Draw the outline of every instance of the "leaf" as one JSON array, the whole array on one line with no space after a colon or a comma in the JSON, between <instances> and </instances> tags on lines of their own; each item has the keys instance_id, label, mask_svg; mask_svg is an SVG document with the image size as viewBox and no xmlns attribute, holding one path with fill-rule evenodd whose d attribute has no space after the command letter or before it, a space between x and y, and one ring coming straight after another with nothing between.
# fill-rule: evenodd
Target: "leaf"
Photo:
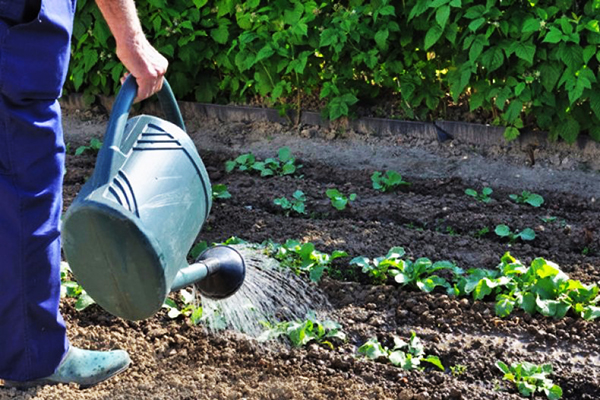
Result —
<instances>
[{"instance_id":1,"label":"leaf","mask_svg":"<svg viewBox=\"0 0 600 400\"><path fill-rule=\"evenodd\" d=\"M427 362L432 364L434 365L442 371L445 371L445 369L439 358L439 357L431 355L421 359L421 361Z\"/></svg>"},{"instance_id":2,"label":"leaf","mask_svg":"<svg viewBox=\"0 0 600 400\"><path fill-rule=\"evenodd\" d=\"M366 356L370 359L375 360L381 357L387 356L387 352L385 350L376 338L370 338L368 341L358 348L358 353Z\"/></svg>"},{"instance_id":3,"label":"leaf","mask_svg":"<svg viewBox=\"0 0 600 400\"><path fill-rule=\"evenodd\" d=\"M511 52L514 52L517 57L522 59L526 61L530 64L533 64L533 58L535 54L536 50L536 46L530 42L515 42L510 46Z\"/></svg>"},{"instance_id":4,"label":"leaf","mask_svg":"<svg viewBox=\"0 0 600 400\"><path fill-rule=\"evenodd\" d=\"M563 39L563 34L561 30L554 26L552 26L546 34L542 42L544 43L548 43L555 44L559 42Z\"/></svg>"},{"instance_id":5,"label":"leaf","mask_svg":"<svg viewBox=\"0 0 600 400\"><path fill-rule=\"evenodd\" d=\"M523 24L523 26L521 30L522 33L526 33L535 32L539 31L540 25L540 21L533 17L529 17Z\"/></svg>"},{"instance_id":6,"label":"leaf","mask_svg":"<svg viewBox=\"0 0 600 400\"><path fill-rule=\"evenodd\" d=\"M568 118L562 121L558 124L552 129L558 136L564 139L567 143L571 144L575 142L579 134L580 128L579 122L572 117L568 117Z\"/></svg>"},{"instance_id":7,"label":"leaf","mask_svg":"<svg viewBox=\"0 0 600 400\"><path fill-rule=\"evenodd\" d=\"M530 228L526 228L517 235L523 240L528 240L526 241L534 240L536 236L534 231Z\"/></svg>"},{"instance_id":8,"label":"leaf","mask_svg":"<svg viewBox=\"0 0 600 400\"><path fill-rule=\"evenodd\" d=\"M508 366L508 365L501 361L497 361L496 364L497 368L501 370L504 374L510 374L510 369Z\"/></svg>"},{"instance_id":9,"label":"leaf","mask_svg":"<svg viewBox=\"0 0 600 400\"><path fill-rule=\"evenodd\" d=\"M504 134L504 138L508 141L511 141L517 138L520 134L520 131L515 127L509 126L507 127L506 127L503 136Z\"/></svg>"},{"instance_id":10,"label":"leaf","mask_svg":"<svg viewBox=\"0 0 600 400\"><path fill-rule=\"evenodd\" d=\"M496 314L500 317L505 317L509 315L513 311L515 304L515 299L508 295L504 294L500 294L496 299L495 310Z\"/></svg>"},{"instance_id":11,"label":"leaf","mask_svg":"<svg viewBox=\"0 0 600 400\"><path fill-rule=\"evenodd\" d=\"M382 29L377 32L374 38L375 41L378 47L382 49L386 48L387 44L387 40L389 36L389 30L387 29Z\"/></svg>"},{"instance_id":12,"label":"leaf","mask_svg":"<svg viewBox=\"0 0 600 400\"><path fill-rule=\"evenodd\" d=\"M450 6L448 5L444 5L442 6L436 10L436 15L435 17L438 24L439 24L442 29L445 28L447 22L450 15Z\"/></svg>"},{"instance_id":13,"label":"leaf","mask_svg":"<svg viewBox=\"0 0 600 400\"><path fill-rule=\"evenodd\" d=\"M496 234L501 237L506 237L510 235L511 233L510 229L507 225L503 224L499 224L501 225L496 226L495 231Z\"/></svg>"},{"instance_id":14,"label":"leaf","mask_svg":"<svg viewBox=\"0 0 600 400\"><path fill-rule=\"evenodd\" d=\"M431 26L431 27L427 32L425 36L424 45L424 50L428 49L436 43L440 38L443 32L443 29L438 25L435 24Z\"/></svg>"},{"instance_id":15,"label":"leaf","mask_svg":"<svg viewBox=\"0 0 600 400\"><path fill-rule=\"evenodd\" d=\"M489 71L487 72L492 72L496 70L502 66L504 62L504 54L499 46L494 46L484 51L479 59L480 63Z\"/></svg>"},{"instance_id":16,"label":"leaf","mask_svg":"<svg viewBox=\"0 0 600 400\"><path fill-rule=\"evenodd\" d=\"M596 306L588 305L590 306L585 306L583 309L582 318L586 319L587 320L593 320L597 318L600 318L600 307Z\"/></svg>"},{"instance_id":17,"label":"leaf","mask_svg":"<svg viewBox=\"0 0 600 400\"><path fill-rule=\"evenodd\" d=\"M81 311L85 309L91 305L96 303L95 302L90 295L83 291L82 292L75 305L75 309L78 311Z\"/></svg>"}]
</instances>

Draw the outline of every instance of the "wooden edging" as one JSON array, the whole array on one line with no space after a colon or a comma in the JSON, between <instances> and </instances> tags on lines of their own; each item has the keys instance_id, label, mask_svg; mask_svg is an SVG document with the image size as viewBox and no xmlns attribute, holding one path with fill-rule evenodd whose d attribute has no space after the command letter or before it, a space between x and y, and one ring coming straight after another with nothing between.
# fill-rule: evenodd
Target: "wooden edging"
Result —
<instances>
[{"instance_id":1,"label":"wooden edging","mask_svg":"<svg viewBox=\"0 0 600 400\"><path fill-rule=\"evenodd\" d=\"M600 158L600 144L585 136L580 136L574 145L549 141L545 132L523 132L515 141L507 142L503 136L504 128L480 124L449 121L438 121L431 123L378 118L366 118L332 122L322 119L319 113L305 111L301 113L300 124L325 128L340 127L353 130L359 134L367 134L381 138L401 136L407 136L420 139L445 141L454 140L463 144L487 147L491 146L513 150L531 151L533 149L544 149L554 151L566 151L572 154L576 152L585 158ZM294 111L288 112L287 117L281 116L279 111L275 109L244 106L222 105L180 101L179 103L184 119L201 118L215 119L226 122L271 122L285 125L297 120ZM66 110L84 109L88 108L79 94L71 94L60 99L61 105ZM145 113L161 115L159 102L146 102L141 111ZM114 97L102 97L100 101L103 107L110 111Z\"/></svg>"}]
</instances>

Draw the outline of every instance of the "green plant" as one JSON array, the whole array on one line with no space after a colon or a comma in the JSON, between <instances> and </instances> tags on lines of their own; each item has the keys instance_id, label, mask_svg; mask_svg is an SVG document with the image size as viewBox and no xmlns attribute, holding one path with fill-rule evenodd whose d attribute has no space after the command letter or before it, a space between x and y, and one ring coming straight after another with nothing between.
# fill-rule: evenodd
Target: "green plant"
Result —
<instances>
[{"instance_id":1,"label":"green plant","mask_svg":"<svg viewBox=\"0 0 600 400\"><path fill-rule=\"evenodd\" d=\"M274 204L279 206L285 211L285 215L288 216L293 212L300 214L306 214L305 204L306 200L305 194L301 190L297 190L293 193L291 201L284 197L274 199Z\"/></svg>"},{"instance_id":2,"label":"green plant","mask_svg":"<svg viewBox=\"0 0 600 400\"><path fill-rule=\"evenodd\" d=\"M212 187L212 199L213 201L219 199L227 199L231 198L231 194L228 190L227 186L224 184L213 184Z\"/></svg>"},{"instance_id":3,"label":"green plant","mask_svg":"<svg viewBox=\"0 0 600 400\"><path fill-rule=\"evenodd\" d=\"M257 339L259 342L276 339L281 336L286 336L295 347L301 347L313 342L326 345L333 349L334 347L331 340L346 341L346 335L343 331L339 323L329 320L322 321L317 319L314 312L309 312L306 319L302 321L286 321L273 324L266 322L262 322L266 329Z\"/></svg>"},{"instance_id":4,"label":"green plant","mask_svg":"<svg viewBox=\"0 0 600 400\"><path fill-rule=\"evenodd\" d=\"M388 281L388 275L393 276L399 272L399 266L402 261L401 257L405 256L405 250L401 247L392 247L384 257L379 257L372 259L363 256L355 257L350 261L350 265L356 265L362 268L362 273L368 274L371 279L376 283L382 283Z\"/></svg>"},{"instance_id":5,"label":"green plant","mask_svg":"<svg viewBox=\"0 0 600 400\"><path fill-rule=\"evenodd\" d=\"M278 150L278 158L268 158L263 161L258 161L255 156L251 153L244 154L239 156L235 159L226 162L226 171L231 172L237 168L240 171L259 172L261 177L291 175L297 172L303 166L295 163L296 161L288 147L283 147Z\"/></svg>"},{"instance_id":6,"label":"green plant","mask_svg":"<svg viewBox=\"0 0 600 400\"><path fill-rule=\"evenodd\" d=\"M530 228L526 228L521 231L511 231L509 227L505 224L501 224L496 226L495 230L495 234L503 238L508 238L510 244L514 243L518 239L525 241L529 241L534 240L536 236L534 231Z\"/></svg>"},{"instance_id":7,"label":"green plant","mask_svg":"<svg viewBox=\"0 0 600 400\"><path fill-rule=\"evenodd\" d=\"M72 273L67 262L61 262L60 267L61 293L61 297L70 297L76 299L75 308L77 311L81 311L93 304L95 304L95 302L79 284L72 279Z\"/></svg>"},{"instance_id":8,"label":"green plant","mask_svg":"<svg viewBox=\"0 0 600 400\"><path fill-rule=\"evenodd\" d=\"M518 390L525 397L534 396L536 392L540 392L546 395L549 400L557 400L561 398L563 393L561 387L555 384L548 377L553 371L552 365L548 364L538 365L527 362L521 362L513 363L509 366L501 361L496 361L497 368L504 373L503 379L512 382L516 385Z\"/></svg>"},{"instance_id":9,"label":"green plant","mask_svg":"<svg viewBox=\"0 0 600 400\"><path fill-rule=\"evenodd\" d=\"M563 318L570 309L577 315L585 319L592 320L600 317L599 295L599 289L597 284L586 285L579 281L572 280L555 264L542 258L535 258L528 267L512 257L509 252L501 258L501 262L496 270L476 269L471 269L462 275L457 269L453 287L447 290L449 294L458 296L471 295L476 300L481 300L488 296L495 296L496 301L495 308L496 314L501 317L507 317L517 306L530 314L539 313L548 317Z\"/></svg>"},{"instance_id":10,"label":"green plant","mask_svg":"<svg viewBox=\"0 0 600 400\"><path fill-rule=\"evenodd\" d=\"M330 266L333 260L348 256L346 252L337 250L330 254L320 252L316 250L314 244L309 242L302 244L298 240L289 239L283 244L278 244L270 242L266 243L266 252L279 261L281 266L285 268L289 268L297 274L304 273L308 273L312 282L319 282L325 272Z\"/></svg>"},{"instance_id":11,"label":"green plant","mask_svg":"<svg viewBox=\"0 0 600 400\"><path fill-rule=\"evenodd\" d=\"M225 165L226 169L226 172L231 172L236 169L243 172L248 171L248 172L252 171L252 168L256 162L256 157L251 153L247 153L241 155L237 157L233 160L226 161Z\"/></svg>"},{"instance_id":12,"label":"green plant","mask_svg":"<svg viewBox=\"0 0 600 400\"><path fill-rule=\"evenodd\" d=\"M102 146L102 142L98 139L96 138L92 138L89 145L86 145L78 147L75 151L75 156L80 155L86 152L91 152L89 153L97 154L99 150L100 150Z\"/></svg>"},{"instance_id":13,"label":"green plant","mask_svg":"<svg viewBox=\"0 0 600 400\"><path fill-rule=\"evenodd\" d=\"M387 281L389 277L393 277L396 282L404 286L411 286L425 292L430 292L439 286L449 288L450 284L443 278L433 274L434 272L445 269L454 271L457 270L456 266L452 263L448 261L440 261L433 263L427 258L420 258L414 261L401 259L405 254L403 247L393 247L388 252L386 256L372 259L362 256L353 258L350 262L351 265L357 265L362 268L362 272L368 274L374 282L378 283Z\"/></svg>"},{"instance_id":14,"label":"green plant","mask_svg":"<svg viewBox=\"0 0 600 400\"><path fill-rule=\"evenodd\" d=\"M419 367L422 361L430 363L443 371L445 370L441 362L437 356L425 356L424 346L420 340L413 331L409 340L405 341L395 335L393 338L394 342L394 346L390 349L382 345L376 338L372 338L359 347L358 353L363 355L370 359L375 360L384 359L396 366L406 370L413 370Z\"/></svg>"},{"instance_id":15,"label":"green plant","mask_svg":"<svg viewBox=\"0 0 600 400\"><path fill-rule=\"evenodd\" d=\"M513 194L509 195L509 198L517 203L522 204L528 204L534 207L540 207L544 203L544 199L541 195L529 192L530 191L522 191L521 195Z\"/></svg>"},{"instance_id":16,"label":"green plant","mask_svg":"<svg viewBox=\"0 0 600 400\"><path fill-rule=\"evenodd\" d=\"M462 375L467 372L467 366L465 365L457 364L453 366L451 366L449 367L451 371L451 373L454 377L458 377Z\"/></svg>"},{"instance_id":17,"label":"green plant","mask_svg":"<svg viewBox=\"0 0 600 400\"><path fill-rule=\"evenodd\" d=\"M390 192L396 189L401 186L407 186L411 184L403 180L402 176L398 172L389 170L384 173L377 171L372 174L371 178L373 186L373 189L383 192Z\"/></svg>"},{"instance_id":18,"label":"green plant","mask_svg":"<svg viewBox=\"0 0 600 400\"><path fill-rule=\"evenodd\" d=\"M357 196L354 192L348 196L343 195L338 189L333 188L333 189L326 189L326 195L330 200L333 207L340 211L344 210L349 203L355 200Z\"/></svg>"},{"instance_id":19,"label":"green plant","mask_svg":"<svg viewBox=\"0 0 600 400\"><path fill-rule=\"evenodd\" d=\"M488 227L483 227L473 234L474 237L479 238L483 237L484 236L490 232L490 228Z\"/></svg>"},{"instance_id":20,"label":"green plant","mask_svg":"<svg viewBox=\"0 0 600 400\"><path fill-rule=\"evenodd\" d=\"M479 201L486 203L488 203L493 199L489 196L493 193L493 190L489 187L484 187L480 193L473 189L469 188L465 189L465 194L474 198Z\"/></svg>"},{"instance_id":21,"label":"green plant","mask_svg":"<svg viewBox=\"0 0 600 400\"><path fill-rule=\"evenodd\" d=\"M179 299L183 305L181 308L176 301L170 298L165 299L165 301L162 307L168 310L167 314L170 319L175 319L182 315L190 318L191 322L196 326L202 319L203 310L201 306L199 306L194 293L185 289L181 289L179 292Z\"/></svg>"}]
</instances>

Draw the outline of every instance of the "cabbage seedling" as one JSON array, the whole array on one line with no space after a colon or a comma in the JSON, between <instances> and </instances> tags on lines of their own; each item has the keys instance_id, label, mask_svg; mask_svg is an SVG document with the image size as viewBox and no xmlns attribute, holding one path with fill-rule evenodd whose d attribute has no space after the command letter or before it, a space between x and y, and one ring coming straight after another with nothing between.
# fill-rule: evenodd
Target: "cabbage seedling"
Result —
<instances>
[{"instance_id":1,"label":"cabbage seedling","mask_svg":"<svg viewBox=\"0 0 600 400\"><path fill-rule=\"evenodd\" d=\"M527 362L514 363L509 366L501 361L497 361L496 367L504 373L504 379L512 382L516 385L519 392L524 396L528 397L533 395L537 392L543 392L549 400L559 400L562 396L562 388L554 383L547 376L553 373L553 369L551 364L537 365Z\"/></svg>"},{"instance_id":2,"label":"cabbage seedling","mask_svg":"<svg viewBox=\"0 0 600 400\"><path fill-rule=\"evenodd\" d=\"M374 172L371 177L372 183L374 189L383 192L390 192L396 189L401 186L407 186L411 184L403 180L402 176L397 172L389 170L385 172L385 175L378 171Z\"/></svg>"},{"instance_id":3,"label":"cabbage seedling","mask_svg":"<svg viewBox=\"0 0 600 400\"><path fill-rule=\"evenodd\" d=\"M522 191L521 195L513 194L509 195L509 198L519 204L528 204L534 207L540 207L544 203L544 199L541 195L529 192L530 191Z\"/></svg>"},{"instance_id":4,"label":"cabbage seedling","mask_svg":"<svg viewBox=\"0 0 600 400\"><path fill-rule=\"evenodd\" d=\"M536 236L534 231L530 228L525 228L524 230L512 232L508 226L504 224L499 224L501 225L496 226L495 231L496 235L504 238L508 238L510 244L514 243L518 239L525 241L529 241L534 240Z\"/></svg>"},{"instance_id":5,"label":"cabbage seedling","mask_svg":"<svg viewBox=\"0 0 600 400\"><path fill-rule=\"evenodd\" d=\"M326 195L330 200L333 207L340 211L344 210L349 203L355 200L357 196L354 192L347 197L340 192L339 190L334 188L335 189L329 189L326 191Z\"/></svg>"},{"instance_id":6,"label":"cabbage seedling","mask_svg":"<svg viewBox=\"0 0 600 400\"><path fill-rule=\"evenodd\" d=\"M60 267L61 287L60 292L62 297L70 297L76 299L75 308L77 311L81 311L93 304L96 303L78 283L70 279L72 275L69 265L65 262L61 262Z\"/></svg>"},{"instance_id":7,"label":"cabbage seedling","mask_svg":"<svg viewBox=\"0 0 600 400\"><path fill-rule=\"evenodd\" d=\"M346 334L342 331L342 327L339 323L329 320L321 321L317 319L314 312L309 312L305 321L286 321L273 324L266 322L263 323L267 329L256 339L260 342L275 339L281 336L286 336L295 347L302 347L313 341L318 343L328 345L332 350L334 347L330 340L335 339L343 342L346 341Z\"/></svg>"},{"instance_id":8,"label":"cabbage seedling","mask_svg":"<svg viewBox=\"0 0 600 400\"><path fill-rule=\"evenodd\" d=\"M213 200L222 199L228 199L232 197L231 193L228 190L226 185L224 184L215 184L213 185L212 186L212 198Z\"/></svg>"},{"instance_id":9,"label":"cabbage seedling","mask_svg":"<svg viewBox=\"0 0 600 400\"><path fill-rule=\"evenodd\" d=\"M295 191L291 200L284 197L274 199L274 204L278 205L285 210L285 215L289 216L292 211L298 214L306 214L305 206L306 198L305 194L301 190Z\"/></svg>"},{"instance_id":10,"label":"cabbage seedling","mask_svg":"<svg viewBox=\"0 0 600 400\"><path fill-rule=\"evenodd\" d=\"M102 142L98 139L96 138L92 138L89 145L85 146L81 146L76 149L75 154L76 155L80 155L84 153L85 152L90 152L94 154L97 154L99 150L100 150L102 146Z\"/></svg>"},{"instance_id":11,"label":"cabbage seedling","mask_svg":"<svg viewBox=\"0 0 600 400\"><path fill-rule=\"evenodd\" d=\"M480 193L473 189L469 188L465 190L465 194L474 198L479 201L486 203L489 203L492 199L490 196L493 191L490 187L484 187Z\"/></svg>"},{"instance_id":12,"label":"cabbage seedling","mask_svg":"<svg viewBox=\"0 0 600 400\"><path fill-rule=\"evenodd\" d=\"M385 347L375 338L371 338L358 349L358 353L363 355L372 360L384 359L396 366L406 370L413 370L419 367L422 362L429 362L444 372L445 369L437 356L428 355L426 357L423 344L413 331L408 342L394 335L394 345L392 349Z\"/></svg>"}]
</instances>

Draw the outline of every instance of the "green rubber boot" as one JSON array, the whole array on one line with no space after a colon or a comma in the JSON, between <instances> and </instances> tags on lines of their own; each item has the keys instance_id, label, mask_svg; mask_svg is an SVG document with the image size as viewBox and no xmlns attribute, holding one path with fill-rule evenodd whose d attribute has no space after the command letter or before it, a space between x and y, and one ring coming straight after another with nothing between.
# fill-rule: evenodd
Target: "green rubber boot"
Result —
<instances>
[{"instance_id":1,"label":"green rubber boot","mask_svg":"<svg viewBox=\"0 0 600 400\"><path fill-rule=\"evenodd\" d=\"M128 353L122 350L108 351L100 351L84 350L71 346L63 360L58 367L55 373L47 377L25 382L13 381L5 381L5 386L20 388L27 388L42 385L65 383L73 383L77 384L82 388L86 388L97 384L127 369L131 361Z\"/></svg>"}]
</instances>

